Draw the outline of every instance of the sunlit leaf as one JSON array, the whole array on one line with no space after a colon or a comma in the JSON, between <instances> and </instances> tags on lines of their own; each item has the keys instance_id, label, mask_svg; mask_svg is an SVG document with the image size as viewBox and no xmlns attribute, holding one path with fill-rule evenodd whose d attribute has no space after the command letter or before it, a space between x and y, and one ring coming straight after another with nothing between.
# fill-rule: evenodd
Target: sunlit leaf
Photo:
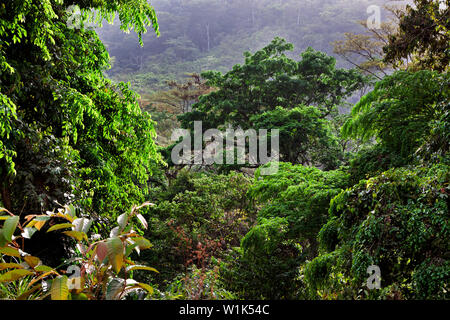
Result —
<instances>
[{"instance_id":1,"label":"sunlit leaf","mask_svg":"<svg viewBox=\"0 0 450 320\"><path fill-rule=\"evenodd\" d=\"M139 283L136 285L150 293L151 294L153 294L154 291L152 287L149 285L143 283Z\"/></svg>"},{"instance_id":2,"label":"sunlit leaf","mask_svg":"<svg viewBox=\"0 0 450 320\"><path fill-rule=\"evenodd\" d=\"M156 269L148 266L140 265L133 265L126 268L127 272L135 270L143 270L152 271L158 273L159 273Z\"/></svg>"},{"instance_id":3,"label":"sunlit leaf","mask_svg":"<svg viewBox=\"0 0 450 320\"><path fill-rule=\"evenodd\" d=\"M50 232L62 229L72 228L74 226L70 223L65 223L61 224L58 224L54 225L47 230L47 232Z\"/></svg>"},{"instance_id":4,"label":"sunlit leaf","mask_svg":"<svg viewBox=\"0 0 450 320\"><path fill-rule=\"evenodd\" d=\"M39 258L29 255L24 257L23 258L28 265L32 268L34 268L40 264L41 264L41 260Z\"/></svg>"},{"instance_id":5,"label":"sunlit leaf","mask_svg":"<svg viewBox=\"0 0 450 320\"><path fill-rule=\"evenodd\" d=\"M112 229L110 233L110 238L116 237L118 236L120 231L119 228L120 227L116 227Z\"/></svg>"},{"instance_id":6,"label":"sunlit leaf","mask_svg":"<svg viewBox=\"0 0 450 320\"><path fill-rule=\"evenodd\" d=\"M45 225L46 221L42 221L32 220L35 221L34 225L33 225L37 230L41 230L41 228Z\"/></svg>"},{"instance_id":7,"label":"sunlit leaf","mask_svg":"<svg viewBox=\"0 0 450 320\"><path fill-rule=\"evenodd\" d=\"M39 215L41 216L36 216L34 219L34 221L36 221L40 222L45 221L43 222L50 220L51 218L50 216L46 215Z\"/></svg>"},{"instance_id":8,"label":"sunlit leaf","mask_svg":"<svg viewBox=\"0 0 450 320\"><path fill-rule=\"evenodd\" d=\"M40 265L38 266L34 267L35 271L42 272L49 272L53 271L53 268L45 265Z\"/></svg>"},{"instance_id":9,"label":"sunlit leaf","mask_svg":"<svg viewBox=\"0 0 450 320\"><path fill-rule=\"evenodd\" d=\"M11 247L2 247L4 248L0 248L0 253L8 256L19 257L20 257L20 253L19 250L16 249Z\"/></svg>"},{"instance_id":10,"label":"sunlit leaf","mask_svg":"<svg viewBox=\"0 0 450 320\"><path fill-rule=\"evenodd\" d=\"M56 271L52 269L51 271L45 272L32 280L29 285L30 286L37 282L38 282L43 279L51 275L59 275Z\"/></svg>"},{"instance_id":11,"label":"sunlit leaf","mask_svg":"<svg viewBox=\"0 0 450 320\"><path fill-rule=\"evenodd\" d=\"M83 232L75 231L65 231L63 233L77 240L78 241L82 241L83 239L87 241L88 241L87 235Z\"/></svg>"},{"instance_id":12,"label":"sunlit leaf","mask_svg":"<svg viewBox=\"0 0 450 320\"><path fill-rule=\"evenodd\" d=\"M140 238L135 238L134 240L140 249L143 250L148 249L152 247L152 245L150 241L142 237L138 237Z\"/></svg>"},{"instance_id":13,"label":"sunlit leaf","mask_svg":"<svg viewBox=\"0 0 450 320\"><path fill-rule=\"evenodd\" d=\"M77 217L76 216L76 210L74 206L72 205L67 205L64 207L66 211L64 212L73 218Z\"/></svg>"}]
</instances>

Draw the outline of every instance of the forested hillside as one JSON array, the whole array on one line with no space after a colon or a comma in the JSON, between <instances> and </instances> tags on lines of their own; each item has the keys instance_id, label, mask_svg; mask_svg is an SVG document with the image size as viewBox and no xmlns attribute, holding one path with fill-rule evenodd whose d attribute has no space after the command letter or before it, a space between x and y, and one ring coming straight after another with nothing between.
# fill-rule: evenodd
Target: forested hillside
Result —
<instances>
[{"instance_id":1,"label":"forested hillside","mask_svg":"<svg viewBox=\"0 0 450 320\"><path fill-rule=\"evenodd\" d=\"M152 3L158 13L158 21L161 32L161 37L149 32L143 36L145 46L141 47L133 34L126 34L121 31L118 24L112 25L105 24L98 32L100 38L106 46L113 59L113 65L107 74L117 80L130 81L134 89L141 93L151 93L152 90L167 89L166 80L181 81L186 73L199 73L210 70L227 71L235 64L244 62L243 52L260 50L276 36L283 38L294 45L294 50L289 53L289 57L296 57L309 47L329 54L333 53L333 41L342 39L345 32L362 33L365 29L357 22L368 18L367 8L371 5L381 5L387 1L380 0L374 1L362 0L317 0L313 1L281 0L274 1L264 0L157 0ZM381 7L382 17L387 21L390 13ZM349 65L344 60L338 58L338 66Z\"/></svg>"},{"instance_id":2,"label":"forested hillside","mask_svg":"<svg viewBox=\"0 0 450 320\"><path fill-rule=\"evenodd\" d=\"M450 215L449 204L450 18L449 1L414 0L405 5L380 7L387 1L320 0L314 1L284 0L13 0L0 3L0 300L450 300Z\"/></svg>"}]
</instances>

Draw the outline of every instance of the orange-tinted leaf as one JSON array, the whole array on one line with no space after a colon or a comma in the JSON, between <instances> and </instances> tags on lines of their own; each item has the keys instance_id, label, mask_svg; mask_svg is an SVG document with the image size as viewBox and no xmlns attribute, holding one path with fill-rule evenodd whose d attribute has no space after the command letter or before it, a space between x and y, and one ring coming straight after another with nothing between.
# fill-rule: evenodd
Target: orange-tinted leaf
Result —
<instances>
[{"instance_id":1,"label":"orange-tinted leaf","mask_svg":"<svg viewBox=\"0 0 450 320\"><path fill-rule=\"evenodd\" d=\"M19 264L15 263L0 263L0 272L1 270L10 269L23 269L23 266Z\"/></svg>"},{"instance_id":2,"label":"orange-tinted leaf","mask_svg":"<svg viewBox=\"0 0 450 320\"><path fill-rule=\"evenodd\" d=\"M51 299L54 300L68 300L69 293L68 284L68 280L67 276L60 276L54 279L53 280L52 285L50 290L51 294Z\"/></svg>"},{"instance_id":3,"label":"orange-tinted leaf","mask_svg":"<svg viewBox=\"0 0 450 320\"><path fill-rule=\"evenodd\" d=\"M45 225L47 221L40 221L32 220L35 222L33 226L38 230L40 231L41 228Z\"/></svg>"},{"instance_id":4,"label":"orange-tinted leaf","mask_svg":"<svg viewBox=\"0 0 450 320\"><path fill-rule=\"evenodd\" d=\"M30 283L29 286L30 286L46 277L47 277L51 275L59 275L56 271L52 270L48 272L46 272L42 274L38 277L33 279Z\"/></svg>"},{"instance_id":5,"label":"orange-tinted leaf","mask_svg":"<svg viewBox=\"0 0 450 320\"><path fill-rule=\"evenodd\" d=\"M5 273L0 276L0 282L10 282L15 281L24 277L30 275L34 274L34 272L29 270L21 269L16 269Z\"/></svg>"},{"instance_id":6,"label":"orange-tinted leaf","mask_svg":"<svg viewBox=\"0 0 450 320\"><path fill-rule=\"evenodd\" d=\"M34 268L40 264L41 264L41 260L39 258L29 255L28 256L24 256L23 258L31 268Z\"/></svg>"},{"instance_id":7,"label":"orange-tinted leaf","mask_svg":"<svg viewBox=\"0 0 450 320\"><path fill-rule=\"evenodd\" d=\"M107 243L107 253L109 262L112 266L114 271L117 273L121 270L123 263L123 253L124 249L122 241L119 238L115 237L116 238L111 238L107 240L106 245Z\"/></svg>"}]
</instances>

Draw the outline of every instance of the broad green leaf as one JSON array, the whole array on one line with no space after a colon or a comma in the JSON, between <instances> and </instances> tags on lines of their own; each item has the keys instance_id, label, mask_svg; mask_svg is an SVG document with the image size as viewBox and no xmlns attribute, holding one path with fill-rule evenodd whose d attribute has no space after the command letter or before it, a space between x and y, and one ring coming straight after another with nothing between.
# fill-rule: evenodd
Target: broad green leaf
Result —
<instances>
[{"instance_id":1,"label":"broad green leaf","mask_svg":"<svg viewBox=\"0 0 450 320\"><path fill-rule=\"evenodd\" d=\"M3 230L1 228L0 231L0 248L5 246L7 245L9 241L7 241L3 234Z\"/></svg>"},{"instance_id":2,"label":"broad green leaf","mask_svg":"<svg viewBox=\"0 0 450 320\"><path fill-rule=\"evenodd\" d=\"M38 266L34 267L35 271L42 272L49 272L53 271L53 268L45 265L40 265Z\"/></svg>"},{"instance_id":3,"label":"broad green leaf","mask_svg":"<svg viewBox=\"0 0 450 320\"><path fill-rule=\"evenodd\" d=\"M150 241L142 237L137 237L139 238L135 238L134 240L141 250L143 250L148 249L152 247L152 245Z\"/></svg>"},{"instance_id":4,"label":"broad green leaf","mask_svg":"<svg viewBox=\"0 0 450 320\"><path fill-rule=\"evenodd\" d=\"M88 296L87 295L83 293L78 293L80 294L72 294L72 300L89 300Z\"/></svg>"},{"instance_id":5,"label":"broad green leaf","mask_svg":"<svg viewBox=\"0 0 450 320\"><path fill-rule=\"evenodd\" d=\"M0 283L6 282L10 282L15 281L24 277L30 275L34 274L34 272L29 270L21 269L17 269L5 273L0 276Z\"/></svg>"},{"instance_id":6,"label":"broad green leaf","mask_svg":"<svg viewBox=\"0 0 450 320\"><path fill-rule=\"evenodd\" d=\"M116 236L115 238L111 238L107 240L106 245L107 243L107 254L109 263L112 265L114 271L117 273L121 270L123 263L123 255L124 249L122 241L118 238Z\"/></svg>"},{"instance_id":7,"label":"broad green leaf","mask_svg":"<svg viewBox=\"0 0 450 320\"><path fill-rule=\"evenodd\" d=\"M57 278L53 279L52 284L50 291L51 295L51 300L68 300L69 293L68 284L68 280L67 276L58 276Z\"/></svg>"},{"instance_id":8,"label":"broad green leaf","mask_svg":"<svg viewBox=\"0 0 450 320\"><path fill-rule=\"evenodd\" d=\"M119 278L114 278L108 283L106 291L106 300L117 300L117 299L119 295L125 288L124 289L125 284L124 280Z\"/></svg>"},{"instance_id":9,"label":"broad green leaf","mask_svg":"<svg viewBox=\"0 0 450 320\"><path fill-rule=\"evenodd\" d=\"M110 238L116 237L118 236L120 231L119 227L116 227L112 229L110 233Z\"/></svg>"},{"instance_id":10,"label":"broad green leaf","mask_svg":"<svg viewBox=\"0 0 450 320\"><path fill-rule=\"evenodd\" d=\"M71 228L74 226L70 223L64 223L62 224L58 224L54 225L47 230L47 232L55 231L57 230L69 228Z\"/></svg>"},{"instance_id":11,"label":"broad green leaf","mask_svg":"<svg viewBox=\"0 0 450 320\"><path fill-rule=\"evenodd\" d=\"M140 250L137 243L133 242L132 240L128 239L127 241L131 243L130 245L126 247L125 257L128 257L131 253L134 248L138 254L140 254Z\"/></svg>"},{"instance_id":12,"label":"broad green leaf","mask_svg":"<svg viewBox=\"0 0 450 320\"><path fill-rule=\"evenodd\" d=\"M12 239L12 237L17 226L19 221L19 217L17 216L11 216L5 221L2 230L2 235L7 242L10 242Z\"/></svg>"},{"instance_id":13,"label":"broad green leaf","mask_svg":"<svg viewBox=\"0 0 450 320\"><path fill-rule=\"evenodd\" d=\"M0 271L6 269L23 269L23 266L19 264L15 263L0 263Z\"/></svg>"},{"instance_id":14,"label":"broad green leaf","mask_svg":"<svg viewBox=\"0 0 450 320\"><path fill-rule=\"evenodd\" d=\"M38 215L40 216L36 216L34 219L34 221L42 222L43 221L45 222L51 219L51 217L47 215Z\"/></svg>"},{"instance_id":15,"label":"broad green leaf","mask_svg":"<svg viewBox=\"0 0 450 320\"><path fill-rule=\"evenodd\" d=\"M72 205L67 205L63 208L65 208L65 213L72 217L72 218L76 218L76 211L74 206Z\"/></svg>"},{"instance_id":16,"label":"broad green leaf","mask_svg":"<svg viewBox=\"0 0 450 320\"><path fill-rule=\"evenodd\" d=\"M0 248L0 253L8 256L19 257L20 257L20 253L19 250L16 249L11 247L2 247L4 248Z\"/></svg>"}]
</instances>

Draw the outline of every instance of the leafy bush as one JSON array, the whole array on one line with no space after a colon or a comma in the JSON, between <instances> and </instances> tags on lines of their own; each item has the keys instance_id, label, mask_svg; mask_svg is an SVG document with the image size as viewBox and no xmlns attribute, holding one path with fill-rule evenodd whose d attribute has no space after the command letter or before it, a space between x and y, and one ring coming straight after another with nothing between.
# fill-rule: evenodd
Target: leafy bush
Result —
<instances>
[{"instance_id":1,"label":"leafy bush","mask_svg":"<svg viewBox=\"0 0 450 320\"><path fill-rule=\"evenodd\" d=\"M308 259L312 259L317 254L317 234L322 226L327 222L329 204L331 199L341 191L348 184L348 174L340 170L324 172L316 168L286 163L279 163L279 171L275 174L267 176L260 176L257 170L254 183L249 190L249 195L256 200L258 204L262 206L258 213L257 222L241 241L241 247L235 253L235 257L223 265L222 272L226 288L238 293L239 297L255 299L264 298L274 299L304 297L304 286L300 277L300 267Z\"/></svg>"},{"instance_id":2,"label":"leafy bush","mask_svg":"<svg viewBox=\"0 0 450 320\"><path fill-rule=\"evenodd\" d=\"M197 173L183 170L178 173L176 178L172 180L167 188L154 189L152 201L158 204L151 207L148 213L149 223L152 227L147 230L145 234L147 238L151 240L154 246L151 255L143 254L143 259L162 271L155 279L158 283L162 292L167 285L182 274L188 274L188 268L194 265L200 269L204 268L208 269L212 257L219 258L224 257L232 246L238 246L242 237L248 230L254 219L255 210L251 199L247 198L247 191L251 181L241 174L233 173L226 175L220 175L205 173Z\"/></svg>"},{"instance_id":3,"label":"leafy bush","mask_svg":"<svg viewBox=\"0 0 450 320\"><path fill-rule=\"evenodd\" d=\"M421 167L392 169L342 192L331 201L330 211L331 221L319 232L319 242L325 252L307 265L307 285L317 289L319 294L323 293L317 283L330 283L333 274L340 274L348 281L327 290L336 297L358 298L449 299L448 284L450 279L447 271L449 260L450 217L449 212L449 165L442 163L427 167ZM382 290L368 292L365 282L368 277L367 268L371 265L377 265L381 268ZM337 261L332 268L317 268L327 256L336 257Z\"/></svg>"},{"instance_id":4,"label":"leafy bush","mask_svg":"<svg viewBox=\"0 0 450 320\"><path fill-rule=\"evenodd\" d=\"M63 207L56 212L48 212L44 215L30 215L25 217L26 223L19 223L19 216L15 216L5 209L0 208L1 215L0 220L4 220L3 226L0 230L0 270L7 270L0 273L0 288L9 299L25 300L29 299L76 300L123 299L137 291L145 291L152 295L154 289L147 284L138 282L132 279L133 274L139 270L158 271L154 268L134 263L129 257L134 250L138 252L151 247L151 243L135 231L132 219L136 218L146 229L147 223L141 214L136 213L141 208L152 204L146 203L139 207L133 207L130 213L121 214L118 219L118 226L111 230L110 237L104 240L100 239L100 235L93 235L89 239L87 233L93 221L83 217L78 218L72 205ZM30 239L34 233L39 232L46 224L51 225L47 232L53 232L64 230L63 234L73 239L76 243L72 257L61 266L56 268L44 265L40 259L23 251L24 238ZM67 270L61 270L63 265L68 266ZM14 235L18 228L20 235ZM75 273L69 278L66 274Z\"/></svg>"}]
</instances>

